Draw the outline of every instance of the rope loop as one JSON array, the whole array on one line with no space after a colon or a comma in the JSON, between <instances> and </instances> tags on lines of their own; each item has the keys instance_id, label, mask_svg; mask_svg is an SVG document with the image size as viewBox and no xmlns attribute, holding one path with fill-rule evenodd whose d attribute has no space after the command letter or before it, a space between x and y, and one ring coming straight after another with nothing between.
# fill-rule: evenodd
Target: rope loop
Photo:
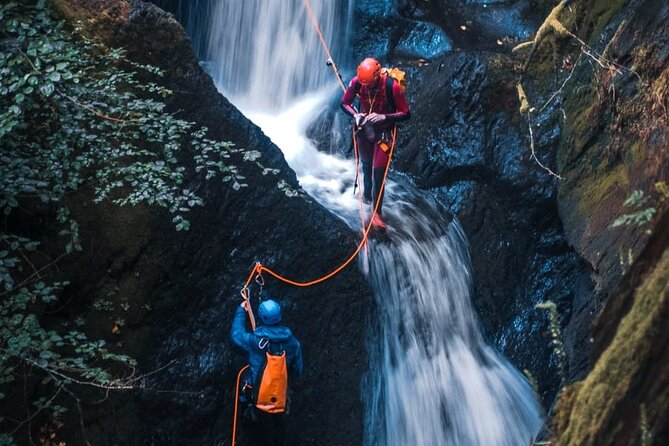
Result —
<instances>
[{"instance_id":1,"label":"rope loop","mask_svg":"<svg viewBox=\"0 0 669 446\"><path fill-rule=\"evenodd\" d=\"M247 282L247 286L251 279L256 274L260 274L266 272L273 277L285 283L299 287L309 287L323 282L331 278L341 271L355 259L361 250L366 245L372 225L374 215L377 215L379 206L381 201L380 199L383 195L391 161L393 156L396 142L397 127L394 126L392 134L392 141L388 155L388 160L384 172L384 176L381 185L379 194L369 221L363 232L363 236L356 248L349 258L336 268L330 272L316 279L309 281L298 281L287 278L279 274L258 262L252 271Z\"/></svg>"}]
</instances>

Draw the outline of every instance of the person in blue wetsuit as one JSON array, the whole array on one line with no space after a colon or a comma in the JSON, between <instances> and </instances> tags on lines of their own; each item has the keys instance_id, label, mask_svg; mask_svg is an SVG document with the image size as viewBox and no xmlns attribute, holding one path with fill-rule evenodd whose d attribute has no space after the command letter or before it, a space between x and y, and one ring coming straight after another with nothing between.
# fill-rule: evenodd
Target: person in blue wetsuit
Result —
<instances>
[{"instance_id":1,"label":"person in blue wetsuit","mask_svg":"<svg viewBox=\"0 0 669 446\"><path fill-rule=\"evenodd\" d=\"M254 332L248 331L245 324L246 318L246 300L236 310L231 329L231 339L234 344L244 350L247 354L249 366L243 380L242 395L243 401L247 406L244 412L245 419L258 423L253 436L259 439L258 444L282 446L285 444L285 411L280 413L268 413L253 406L254 399L253 390L258 384L258 376L266 363L266 350L285 352L289 382L301 374L303 370L303 361L300 343L288 327L279 324L282 318L280 305L274 299L267 299L260 304L258 312L262 325L257 326Z\"/></svg>"}]
</instances>

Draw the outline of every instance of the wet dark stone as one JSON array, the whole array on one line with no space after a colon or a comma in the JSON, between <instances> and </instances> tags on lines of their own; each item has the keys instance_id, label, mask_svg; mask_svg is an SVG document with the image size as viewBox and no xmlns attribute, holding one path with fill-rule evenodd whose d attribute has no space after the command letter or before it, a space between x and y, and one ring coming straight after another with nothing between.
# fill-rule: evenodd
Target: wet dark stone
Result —
<instances>
[{"instance_id":1,"label":"wet dark stone","mask_svg":"<svg viewBox=\"0 0 669 446\"><path fill-rule=\"evenodd\" d=\"M210 77L200 67L185 32L171 15L150 4L134 0L127 22L120 23L111 44L125 47L131 61L152 64L167 71L161 83L175 92L167 104L179 117L209 128L209 138L232 142L238 147L262 152L262 165L282 170L278 175L263 175L260 168L235 156L229 162L237 166L249 185L236 191L228 184L195 176L186 182L203 196L207 205L190 213L191 230L176 234L169 214L154 209L122 208L136 221L147 222L144 238L123 240L114 252L102 239L93 251L85 251L73 270L87 271L73 287L92 301L109 286L130 284L142 316L128 324L113 342L120 342L138 358L142 372L158 371L147 378L145 391L114 395L103 405L84 405L88 439L93 444L230 444L236 374L244 363L244 356L232 348L229 337L232 316L241 301L239 291L256 260L296 280L310 280L328 272L345 260L356 247L357 235L321 206L305 198L287 196L276 186L281 180L298 189L297 179L277 147L217 91ZM363 424L360 381L368 366L364 338L373 300L365 280L355 267L350 267L326 283L306 289L287 286L267 277L267 291L283 305L286 323L303 343L306 371L294 389L288 427L288 444L361 444ZM122 213L111 208L108 213L90 217L81 232L85 240L99 233L102 223L112 225L111 233L139 231L138 227L117 224ZM249 444L244 428L238 435L238 444ZM65 424L77 430L77 419ZM82 299L77 290L72 298Z\"/></svg>"},{"instance_id":2,"label":"wet dark stone","mask_svg":"<svg viewBox=\"0 0 669 446\"><path fill-rule=\"evenodd\" d=\"M441 28L443 34L450 43L448 49L444 44L441 52L453 49L489 49L498 48L507 49L516 42L530 37L548 12L548 2L528 0L501 1L427 0L401 0L393 3L386 1L374 2L369 0L356 3L356 27L358 31L353 37L355 53L382 56L386 55L397 57L404 53L427 58L435 57L439 53L421 50L431 38L424 31L419 33L425 42L406 38L414 28L430 29Z\"/></svg>"},{"instance_id":3,"label":"wet dark stone","mask_svg":"<svg viewBox=\"0 0 669 446\"><path fill-rule=\"evenodd\" d=\"M412 26L407 28L395 47L395 52L399 54L427 59L431 59L452 49L452 44L449 38L439 26L425 22L415 22Z\"/></svg>"},{"instance_id":4,"label":"wet dark stone","mask_svg":"<svg viewBox=\"0 0 669 446\"><path fill-rule=\"evenodd\" d=\"M576 285L578 277L589 277L577 254L565 242L556 203L556 180L531 159L527 123L517 115L517 99L514 80L511 75L503 76L491 65L492 54L479 51L468 51L447 54L411 71L408 88L412 106L412 119L401 127L394 168L410 173L419 187L432 191L461 221L469 239L474 273L474 302L481 318L485 334L519 369L529 371L537 382L545 404L550 405L560 385L561 378L552 346L547 314L534 308L541 301L552 300L558 305L562 327L569 327L564 339L571 364L567 378L577 376L587 368L587 354L581 354L582 342L576 349L571 331L585 329L593 316L587 310L576 326L572 316L572 302L585 300L591 296L592 285L585 279L579 289ZM555 162L555 147L560 135L560 123L548 111L536 117L536 151L542 163L552 167Z\"/></svg>"}]
</instances>

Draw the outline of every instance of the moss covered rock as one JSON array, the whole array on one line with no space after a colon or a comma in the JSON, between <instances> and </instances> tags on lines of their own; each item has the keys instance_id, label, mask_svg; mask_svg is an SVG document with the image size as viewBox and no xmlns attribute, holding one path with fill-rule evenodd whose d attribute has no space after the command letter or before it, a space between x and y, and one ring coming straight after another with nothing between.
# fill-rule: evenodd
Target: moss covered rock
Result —
<instances>
[{"instance_id":1,"label":"moss covered rock","mask_svg":"<svg viewBox=\"0 0 669 446\"><path fill-rule=\"evenodd\" d=\"M557 445L664 445L669 441L669 427L666 422L669 417L669 357L665 348L669 338L669 234L665 231L651 239L651 245L640 254L643 261L637 263L611 297L618 304L609 306L602 316L607 318L607 329L599 330L597 342L607 345L587 378L564 389L553 418ZM660 220L663 225L669 224L669 212Z\"/></svg>"}]
</instances>

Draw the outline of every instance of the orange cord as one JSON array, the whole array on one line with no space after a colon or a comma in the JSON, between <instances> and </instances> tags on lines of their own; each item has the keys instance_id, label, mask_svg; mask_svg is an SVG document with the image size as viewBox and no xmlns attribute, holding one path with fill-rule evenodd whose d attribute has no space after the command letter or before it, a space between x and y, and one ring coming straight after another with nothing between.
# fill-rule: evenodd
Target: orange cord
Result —
<instances>
[{"instance_id":1,"label":"orange cord","mask_svg":"<svg viewBox=\"0 0 669 446\"><path fill-rule=\"evenodd\" d=\"M256 263L253 269L250 273L246 281L244 286L241 290L241 294L246 304L245 309L248 315L250 324L253 331L256 329L256 325L254 316L249 296L248 295L248 287L253 278L257 276L260 272L260 263Z\"/></svg>"},{"instance_id":2,"label":"orange cord","mask_svg":"<svg viewBox=\"0 0 669 446\"><path fill-rule=\"evenodd\" d=\"M235 395L234 416L233 420L232 441L232 446L235 446L236 442L236 432L237 418L238 410L239 394L240 382L242 374L245 370L249 368L249 365L245 365L239 372L237 377Z\"/></svg>"},{"instance_id":3,"label":"orange cord","mask_svg":"<svg viewBox=\"0 0 669 446\"><path fill-rule=\"evenodd\" d=\"M309 2L309 0L303 0L305 6L307 10L309 16L314 27L318 34L321 44L329 59L328 59L331 64L334 73L343 91L346 92L346 88L339 74L339 71L336 65L323 36L313 11Z\"/></svg>"},{"instance_id":4,"label":"orange cord","mask_svg":"<svg viewBox=\"0 0 669 446\"><path fill-rule=\"evenodd\" d=\"M388 157L388 161L384 173L384 175L379 194L369 222L364 231L362 239L355 250L347 260L328 274L310 281L302 282L289 279L258 263L251 273L251 276L265 272L279 280L297 287L308 287L326 281L341 271L353 261L367 241L369 233L371 229L374 215L376 215L378 210L385 186L390 164L394 151L397 129L395 126L393 132L393 138ZM250 283L249 279L246 284Z\"/></svg>"}]
</instances>

